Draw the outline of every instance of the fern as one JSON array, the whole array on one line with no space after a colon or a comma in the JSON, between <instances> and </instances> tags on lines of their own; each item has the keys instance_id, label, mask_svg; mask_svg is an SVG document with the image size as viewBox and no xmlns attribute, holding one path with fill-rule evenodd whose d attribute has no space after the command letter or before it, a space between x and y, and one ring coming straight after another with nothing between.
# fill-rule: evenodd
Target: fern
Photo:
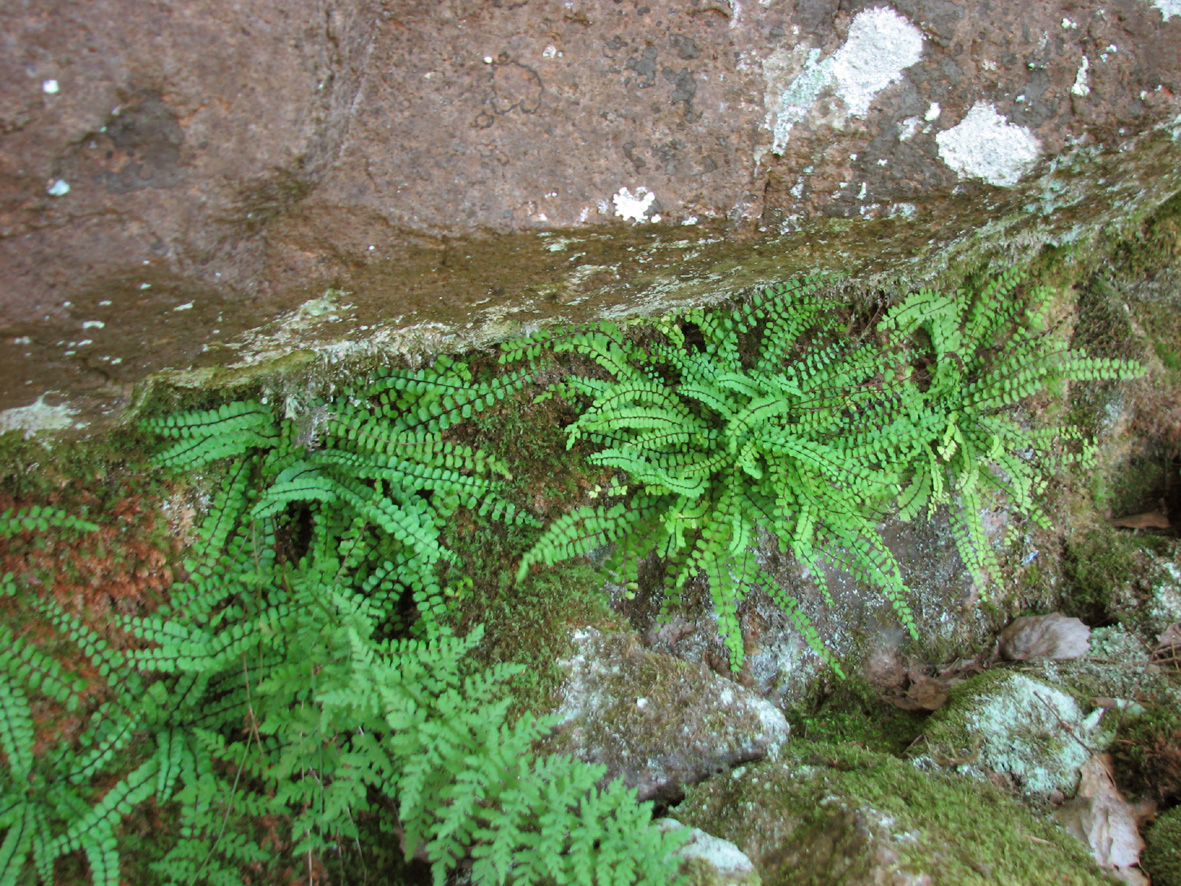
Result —
<instances>
[{"instance_id":1,"label":"fern","mask_svg":"<svg viewBox=\"0 0 1181 886\"><path fill-rule=\"evenodd\" d=\"M519 573L613 545L606 566L634 586L641 558L654 552L665 561L674 599L692 577L705 577L733 669L742 667L743 645L736 604L761 580L753 549L761 529L768 531L807 568L826 595L824 566L838 567L880 589L911 634L915 628L899 566L876 528L881 517L895 510L906 520L942 504L954 504L953 534L965 563L979 586L998 571L979 516L985 493L1000 492L1023 514L1039 518L1036 498L1046 478L1029 453L1045 454L1070 429L1031 431L1006 410L1058 381L1132 378L1140 367L1070 351L1044 332L1047 294L1039 291L1025 309L1013 295L1021 277L1010 272L976 298L918 291L891 310L873 335L850 340L818 293L823 281L797 283L756 295L732 312L694 312L653 323L655 335L638 344L613 324L546 332L505 348L503 362L542 360L546 354L574 353L592 361L608 378L575 374L551 390L580 404L580 415L567 429L569 447L584 441L596 448L589 461L620 473L598 503L577 508L553 522L520 563ZM832 661L794 599L779 587L771 592L821 657Z\"/></svg>"},{"instance_id":2,"label":"fern","mask_svg":"<svg viewBox=\"0 0 1181 886\"><path fill-rule=\"evenodd\" d=\"M1046 526L1047 520L1036 501L1055 466L1068 462L1089 463L1089 452L1073 452L1063 443L1082 442L1077 431L1069 426L1030 427L1030 420L1013 409L1042 392L1071 381L1128 380L1142 375L1145 368L1125 361L1090 357L1080 350L1072 350L1047 323L1052 292L1044 288L1034 289L1025 300L1016 293L1023 276L1012 270L986 286L977 297L960 291L951 296L920 290L893 307L881 323L879 329L907 347L926 378L918 424L925 431L908 449L907 483L899 498L900 514L905 520L947 504L951 510L953 539L978 591L984 593L1001 572L980 517L991 495L1010 502L1015 512Z\"/></svg>"},{"instance_id":3,"label":"fern","mask_svg":"<svg viewBox=\"0 0 1181 886\"><path fill-rule=\"evenodd\" d=\"M62 666L4 628L1 632L0 705L0 750L4 755L0 886L21 882L30 867L49 884L56 858L76 851L86 859L93 884L115 886L131 838L120 830L124 816L149 798L180 816L176 842L142 861L162 884L239 883L244 869L274 866L275 850L266 845L268 822L285 821L293 857L331 859L348 852L380 853L372 829L430 858L436 883L470 856L475 884L546 882L557 871L569 883L666 883L675 877L674 840L649 825L650 809L619 787L597 788L602 771L568 759L540 760L529 749L551 722L506 721L508 667L479 673L463 660L481 633L458 637L448 628L447 594L436 576L451 554L442 544L440 530L461 508L517 526L533 520L499 494L497 461L443 437L445 429L522 388L527 372L478 384L464 365L442 358L432 370L387 372L316 410L318 426L280 418L254 400L150 421L146 427L173 441L160 456L166 465L189 469L221 465L222 477L170 601L149 616L118 618L128 648L118 651L48 599L24 594L26 610L68 641L107 682L107 695L84 712L81 734L42 753L34 748L33 700L43 698L70 709L78 706L80 682ZM0 532L93 528L60 512L34 510L0 515ZM585 842L591 862L571 856Z\"/></svg>"},{"instance_id":4,"label":"fern","mask_svg":"<svg viewBox=\"0 0 1181 886\"><path fill-rule=\"evenodd\" d=\"M587 405L567 430L570 447L583 439L598 447L590 461L625 473L629 489L614 488L603 503L579 509L552 525L519 565L521 576L535 563L553 563L613 542L616 546L607 563L625 581L635 583L639 560L653 550L666 560L674 592L698 574L707 577L720 631L735 669L742 667L743 649L736 604L761 580L752 549L761 527L769 530L805 564L825 560L844 565L882 587L907 626L913 626L898 569L874 530L877 517L896 491L901 467L879 430L866 430L861 415L870 408L894 421L887 429L904 440L915 432L904 419L910 387L883 385L891 369L889 355L866 344L842 340L820 298L818 283L803 283L755 298L730 317L695 312L656 324L659 338L643 346L631 343L612 324L545 338L551 351L580 353L614 376L613 381L573 376L556 390ZM823 657L829 658L793 600L779 596Z\"/></svg>"}]
</instances>

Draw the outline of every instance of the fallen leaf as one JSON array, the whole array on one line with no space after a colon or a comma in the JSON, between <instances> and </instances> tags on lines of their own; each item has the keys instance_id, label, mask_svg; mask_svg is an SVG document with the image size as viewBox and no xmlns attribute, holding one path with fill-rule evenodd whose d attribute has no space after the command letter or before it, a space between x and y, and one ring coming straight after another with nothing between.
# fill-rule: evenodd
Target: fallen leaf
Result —
<instances>
[{"instance_id":1,"label":"fallen leaf","mask_svg":"<svg viewBox=\"0 0 1181 886\"><path fill-rule=\"evenodd\" d=\"M999 640L1000 655L1007 660L1014 661L1081 658L1089 652L1091 629L1078 619L1057 613L1051 613L1046 615L1017 618L1001 634Z\"/></svg>"},{"instance_id":2,"label":"fallen leaf","mask_svg":"<svg viewBox=\"0 0 1181 886\"><path fill-rule=\"evenodd\" d=\"M1138 830L1135 812L1120 793L1115 784L1110 754L1092 756L1081 768L1079 785L1075 798L1067 802L1054 813L1054 818L1072 834L1087 845L1098 864L1133 886L1148 886L1148 880L1138 867L1140 853L1145 845Z\"/></svg>"},{"instance_id":3,"label":"fallen leaf","mask_svg":"<svg viewBox=\"0 0 1181 886\"><path fill-rule=\"evenodd\" d=\"M1171 525L1167 515L1156 511L1152 511L1111 520L1109 524L1116 528L1124 528L1136 530L1149 528L1158 529L1169 529Z\"/></svg>"}]
</instances>

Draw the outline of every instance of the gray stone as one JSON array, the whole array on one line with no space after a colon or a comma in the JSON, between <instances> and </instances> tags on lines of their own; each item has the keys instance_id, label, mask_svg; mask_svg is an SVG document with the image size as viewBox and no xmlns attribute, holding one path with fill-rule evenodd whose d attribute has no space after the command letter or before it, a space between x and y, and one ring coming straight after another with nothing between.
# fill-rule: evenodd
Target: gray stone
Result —
<instances>
[{"instance_id":1,"label":"gray stone","mask_svg":"<svg viewBox=\"0 0 1181 886\"><path fill-rule=\"evenodd\" d=\"M1036 803L1074 795L1082 767L1092 755L1092 748L1104 748L1113 737L1114 727L1100 707L1088 713L1073 696L1044 682L1015 672L993 670L955 686L946 705L932 715L920 741L914 744L912 753L915 764L926 769L945 769L984 780L995 777L1007 781L1021 794Z\"/></svg>"},{"instance_id":2,"label":"gray stone","mask_svg":"<svg viewBox=\"0 0 1181 886\"><path fill-rule=\"evenodd\" d=\"M680 871L686 878L688 886L761 886L762 880L750 859L731 843L708 834L696 828L690 828L687 840L676 853L682 860ZM673 819L661 819L657 825L664 830L683 830L686 826Z\"/></svg>"},{"instance_id":3,"label":"gray stone","mask_svg":"<svg viewBox=\"0 0 1181 886\"><path fill-rule=\"evenodd\" d=\"M575 655L561 663L569 673L561 688L560 713L563 719L555 734L544 743L546 752L569 753L582 760L607 765L607 779L621 777L627 785L636 788L641 799L677 800L686 786L747 761L776 756L789 736L789 727L782 713L763 699L701 667L642 648L633 634L606 634L588 627L574 633Z\"/></svg>"},{"instance_id":4,"label":"gray stone","mask_svg":"<svg viewBox=\"0 0 1181 886\"><path fill-rule=\"evenodd\" d=\"M952 776L922 773L902 760L850 746L793 742L779 762L754 764L696 786L674 812L680 821L735 844L754 864L766 886L788 886L799 883L837 883L852 886L959 886L966 883L1038 886L1048 882L1097 885L1106 882L1082 846L1060 830L1041 821L991 786Z\"/></svg>"}]
</instances>

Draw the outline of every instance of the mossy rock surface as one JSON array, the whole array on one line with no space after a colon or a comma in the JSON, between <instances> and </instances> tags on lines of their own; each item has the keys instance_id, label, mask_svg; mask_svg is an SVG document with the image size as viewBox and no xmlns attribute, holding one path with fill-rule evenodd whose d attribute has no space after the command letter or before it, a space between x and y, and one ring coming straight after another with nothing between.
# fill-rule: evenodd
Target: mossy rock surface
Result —
<instances>
[{"instance_id":1,"label":"mossy rock surface","mask_svg":"<svg viewBox=\"0 0 1181 886\"><path fill-rule=\"evenodd\" d=\"M751 692L701 666L642 648L633 633L605 633L588 626L573 632L574 654L560 663L567 675L561 689L561 703L557 712L563 719L555 733L542 744L546 752L572 755L588 762L605 765L610 777L620 776L628 786L636 788L641 799L679 800L684 787L740 764L768 757L774 759L788 739L790 727L780 711Z\"/></svg>"},{"instance_id":2,"label":"mossy rock surface","mask_svg":"<svg viewBox=\"0 0 1181 886\"><path fill-rule=\"evenodd\" d=\"M698 786L675 812L681 821L732 842L754 862L767 886L831 886L838 884L912 884L970 886L1071 884L1077 886L1111 883L1096 866L1080 843L1026 810L997 788L953 775L925 774L900 759L850 746L817 743L790 746L779 762L748 766Z\"/></svg>"},{"instance_id":3,"label":"mossy rock surface","mask_svg":"<svg viewBox=\"0 0 1181 886\"><path fill-rule=\"evenodd\" d=\"M1091 755L1090 747L1105 747L1111 737L1099 709L1089 713L1073 695L1038 679L1014 671L992 670L954 688L948 703L933 716L914 754L915 763L925 769L948 770L984 780L1000 776L1034 803L1047 801L1055 793L1072 796L1077 782L1080 768Z\"/></svg>"},{"instance_id":4,"label":"mossy rock surface","mask_svg":"<svg viewBox=\"0 0 1181 886\"><path fill-rule=\"evenodd\" d=\"M1181 807L1176 807L1161 816L1146 833L1146 848L1141 857L1141 865L1151 875L1153 886L1181 886Z\"/></svg>"}]
</instances>

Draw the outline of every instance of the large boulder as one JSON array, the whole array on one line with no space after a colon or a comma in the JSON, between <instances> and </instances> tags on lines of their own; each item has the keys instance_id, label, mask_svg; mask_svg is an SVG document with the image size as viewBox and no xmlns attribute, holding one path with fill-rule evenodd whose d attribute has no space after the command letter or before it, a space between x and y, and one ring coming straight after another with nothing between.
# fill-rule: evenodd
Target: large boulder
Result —
<instances>
[{"instance_id":1,"label":"large boulder","mask_svg":"<svg viewBox=\"0 0 1181 886\"><path fill-rule=\"evenodd\" d=\"M1069 7L934 0L788 2L784 0L446 0L436 3L269 0L235 8L210 1L149 4L110 0L86 6L24 0L6 9L0 84L0 306L0 410L38 408L8 416L8 426L94 421L127 405L134 385L156 370L225 367L314 346L453 347L495 338L546 319L656 309L679 301L712 299L817 266L927 277L987 258L1017 260L1049 242L1089 250L1101 233L1135 221L1181 187L1181 14L1166 0L1081 0ZM341 291L338 318L292 327L301 306L331 286Z\"/></svg>"},{"instance_id":2,"label":"large boulder","mask_svg":"<svg viewBox=\"0 0 1181 886\"><path fill-rule=\"evenodd\" d=\"M964 886L1002 883L1035 886L1047 883L1098 884L1107 882L1079 842L1033 816L995 788L953 776L924 774L902 760L849 746L801 743L792 745L778 762L747 766L694 788L675 813L682 822L731 842L753 862L766 886L840 883L849 886Z\"/></svg>"}]
</instances>

